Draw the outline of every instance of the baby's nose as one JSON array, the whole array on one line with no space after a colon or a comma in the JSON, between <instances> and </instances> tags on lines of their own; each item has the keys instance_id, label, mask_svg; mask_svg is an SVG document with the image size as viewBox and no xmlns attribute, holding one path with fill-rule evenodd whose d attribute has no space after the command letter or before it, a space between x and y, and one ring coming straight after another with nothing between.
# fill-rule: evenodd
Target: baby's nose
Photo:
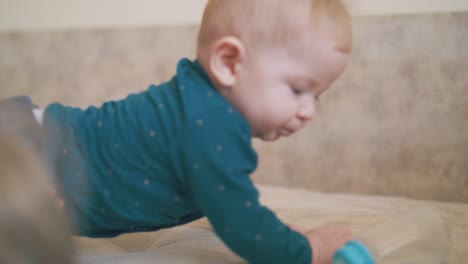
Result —
<instances>
[{"instance_id":1,"label":"baby's nose","mask_svg":"<svg viewBox=\"0 0 468 264\"><path fill-rule=\"evenodd\" d=\"M309 121L310 120L314 117L315 113L315 109L314 104L313 102L310 102L303 104L302 107L301 107L298 112L298 116L301 120L305 121Z\"/></svg>"}]
</instances>

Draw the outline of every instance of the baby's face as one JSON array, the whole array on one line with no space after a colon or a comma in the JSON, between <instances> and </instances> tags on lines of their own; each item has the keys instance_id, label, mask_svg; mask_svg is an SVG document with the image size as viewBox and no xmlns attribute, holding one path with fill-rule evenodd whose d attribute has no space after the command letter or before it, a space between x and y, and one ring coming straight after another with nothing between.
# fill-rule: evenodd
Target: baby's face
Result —
<instances>
[{"instance_id":1,"label":"baby's face","mask_svg":"<svg viewBox=\"0 0 468 264\"><path fill-rule=\"evenodd\" d=\"M259 51L248 55L248 60L241 64L236 69L237 81L230 95L230 100L244 116L252 127L254 136L266 141L272 141L289 136L303 128L315 115L315 101L342 73L345 68L349 55L336 49L334 41L316 35L305 37L286 47L278 47Z\"/></svg>"}]
</instances>

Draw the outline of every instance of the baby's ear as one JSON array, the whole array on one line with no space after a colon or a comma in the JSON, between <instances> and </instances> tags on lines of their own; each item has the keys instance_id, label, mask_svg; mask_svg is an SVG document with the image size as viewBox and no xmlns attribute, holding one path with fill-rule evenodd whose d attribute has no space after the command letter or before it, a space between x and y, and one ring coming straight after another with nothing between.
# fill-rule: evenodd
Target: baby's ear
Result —
<instances>
[{"instance_id":1,"label":"baby's ear","mask_svg":"<svg viewBox=\"0 0 468 264\"><path fill-rule=\"evenodd\" d=\"M230 36L221 38L217 41L213 47L209 56L209 64L210 70L217 83L223 87L227 88L232 86L236 81L236 65L242 62L245 58L245 49L244 45L238 38Z\"/></svg>"}]
</instances>

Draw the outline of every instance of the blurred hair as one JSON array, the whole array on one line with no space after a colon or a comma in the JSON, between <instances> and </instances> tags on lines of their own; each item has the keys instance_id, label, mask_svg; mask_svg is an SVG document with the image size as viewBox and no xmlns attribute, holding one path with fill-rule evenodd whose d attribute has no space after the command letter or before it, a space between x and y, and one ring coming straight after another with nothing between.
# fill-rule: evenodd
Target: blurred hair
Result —
<instances>
[{"instance_id":1,"label":"blurred hair","mask_svg":"<svg viewBox=\"0 0 468 264\"><path fill-rule=\"evenodd\" d=\"M0 133L0 263L30 264L35 263L58 263L62 264L75 263L70 224L69 220L64 211L58 207L56 199L52 192L55 186L50 175L41 159L35 154L36 152L22 144L22 142L13 136Z\"/></svg>"},{"instance_id":2,"label":"blurred hair","mask_svg":"<svg viewBox=\"0 0 468 264\"><path fill-rule=\"evenodd\" d=\"M204 13L198 36L198 49L203 49L214 43L220 38L226 36L233 36L239 38L250 48L267 45L283 45L307 33L308 29L331 37L336 43L338 49L344 52L350 52L352 48L352 33L351 16L342 0L223 0L208 0Z\"/></svg>"}]
</instances>

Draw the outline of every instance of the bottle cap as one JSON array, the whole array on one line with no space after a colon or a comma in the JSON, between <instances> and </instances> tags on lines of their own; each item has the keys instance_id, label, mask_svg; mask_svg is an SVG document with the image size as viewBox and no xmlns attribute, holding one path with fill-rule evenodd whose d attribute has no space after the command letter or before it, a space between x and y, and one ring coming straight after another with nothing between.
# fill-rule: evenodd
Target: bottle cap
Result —
<instances>
[{"instance_id":1,"label":"bottle cap","mask_svg":"<svg viewBox=\"0 0 468 264\"><path fill-rule=\"evenodd\" d=\"M357 240L353 240L349 242L335 253L333 261L333 264L376 264L376 263L371 253L367 247L361 242Z\"/></svg>"}]
</instances>

